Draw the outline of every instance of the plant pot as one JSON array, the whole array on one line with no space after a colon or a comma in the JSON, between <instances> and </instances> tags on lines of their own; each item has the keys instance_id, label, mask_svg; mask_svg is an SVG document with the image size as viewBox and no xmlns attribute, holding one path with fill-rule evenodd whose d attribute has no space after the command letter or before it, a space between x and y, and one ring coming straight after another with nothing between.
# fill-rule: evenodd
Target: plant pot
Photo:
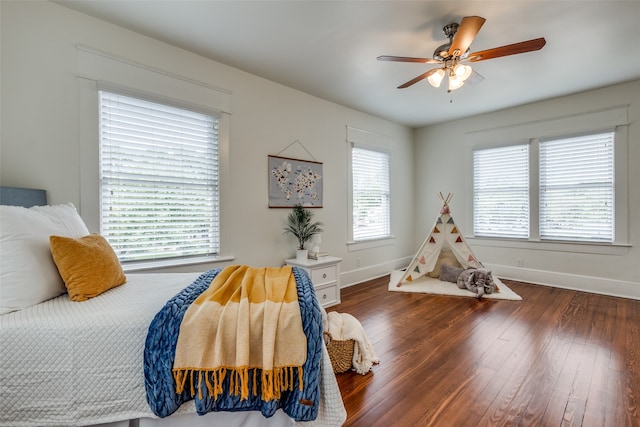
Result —
<instances>
[{"instance_id":1,"label":"plant pot","mask_svg":"<svg viewBox=\"0 0 640 427\"><path fill-rule=\"evenodd\" d=\"M296 260L299 261L304 261L308 259L308 250L306 249L301 249L303 250L298 249L297 251L296 249Z\"/></svg>"}]
</instances>

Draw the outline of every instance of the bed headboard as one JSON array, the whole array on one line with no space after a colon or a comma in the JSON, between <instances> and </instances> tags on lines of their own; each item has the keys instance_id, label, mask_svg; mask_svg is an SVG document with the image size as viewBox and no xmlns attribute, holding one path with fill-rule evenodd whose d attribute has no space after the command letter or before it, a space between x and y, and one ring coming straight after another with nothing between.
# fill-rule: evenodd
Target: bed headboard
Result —
<instances>
[{"instance_id":1,"label":"bed headboard","mask_svg":"<svg viewBox=\"0 0 640 427\"><path fill-rule=\"evenodd\" d=\"M29 207L36 206L42 206L47 204L46 190L0 186L0 204L5 205Z\"/></svg>"}]
</instances>

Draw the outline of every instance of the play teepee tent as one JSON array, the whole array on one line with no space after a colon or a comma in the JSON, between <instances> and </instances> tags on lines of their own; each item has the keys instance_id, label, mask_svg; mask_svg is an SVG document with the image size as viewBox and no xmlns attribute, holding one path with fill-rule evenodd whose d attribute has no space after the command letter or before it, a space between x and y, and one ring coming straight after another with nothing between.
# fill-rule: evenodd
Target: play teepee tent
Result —
<instances>
[{"instance_id":1,"label":"play teepee tent","mask_svg":"<svg viewBox=\"0 0 640 427\"><path fill-rule=\"evenodd\" d=\"M410 282L423 276L432 271L436 265L439 255L446 244L463 268L483 268L483 266L478 260L469 245L468 245L450 213L449 203L453 196L450 192L445 199L441 192L439 196L442 202L440 213L422 245L411 262L395 285L400 287L403 282Z\"/></svg>"}]
</instances>

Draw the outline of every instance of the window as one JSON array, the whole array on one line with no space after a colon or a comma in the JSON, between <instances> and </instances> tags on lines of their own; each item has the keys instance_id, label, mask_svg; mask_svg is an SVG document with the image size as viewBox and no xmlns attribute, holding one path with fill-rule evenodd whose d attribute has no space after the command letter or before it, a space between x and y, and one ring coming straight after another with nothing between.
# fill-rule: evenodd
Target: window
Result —
<instances>
[{"instance_id":1,"label":"window","mask_svg":"<svg viewBox=\"0 0 640 427\"><path fill-rule=\"evenodd\" d=\"M210 255L219 253L218 136L218 117L110 92L100 91L100 138L101 232L109 241L121 261L136 261Z\"/></svg>"},{"instance_id":2,"label":"window","mask_svg":"<svg viewBox=\"0 0 640 427\"><path fill-rule=\"evenodd\" d=\"M539 147L540 151L540 237L544 239L611 242L613 240L614 170L613 146L614 138L613 132L596 134L541 142Z\"/></svg>"},{"instance_id":3,"label":"window","mask_svg":"<svg viewBox=\"0 0 640 427\"><path fill-rule=\"evenodd\" d=\"M478 149L473 152L473 167L474 235L480 237L499 237L540 240L551 240L581 242L614 242L614 131L569 137L543 140L532 139L530 143L498 148Z\"/></svg>"},{"instance_id":4,"label":"window","mask_svg":"<svg viewBox=\"0 0 640 427\"><path fill-rule=\"evenodd\" d=\"M389 171L390 155L385 152L361 147L353 145L351 150L352 184L352 208L353 240L354 242L390 237L390 190Z\"/></svg>"},{"instance_id":5,"label":"window","mask_svg":"<svg viewBox=\"0 0 640 427\"><path fill-rule=\"evenodd\" d=\"M474 184L473 182L474 230L475 236L496 237L529 238L529 146L524 144L505 147L487 149L474 151L473 158Z\"/></svg>"}]
</instances>

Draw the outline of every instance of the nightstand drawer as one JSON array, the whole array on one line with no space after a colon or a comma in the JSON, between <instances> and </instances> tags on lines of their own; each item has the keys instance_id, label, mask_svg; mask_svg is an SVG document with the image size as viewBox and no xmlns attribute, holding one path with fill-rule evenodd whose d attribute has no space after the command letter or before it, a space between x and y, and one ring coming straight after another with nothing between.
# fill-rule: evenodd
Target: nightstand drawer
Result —
<instances>
[{"instance_id":1,"label":"nightstand drawer","mask_svg":"<svg viewBox=\"0 0 640 427\"><path fill-rule=\"evenodd\" d=\"M311 279L314 285L317 286L330 282L335 281L337 276L336 273L336 265L319 268L311 269Z\"/></svg>"},{"instance_id":2,"label":"nightstand drawer","mask_svg":"<svg viewBox=\"0 0 640 427\"><path fill-rule=\"evenodd\" d=\"M304 269L308 274L314 287L317 298L320 304L324 307L335 305L340 303L340 269L339 265L342 260L336 257L328 256L319 260L305 259L301 260L295 259L287 259L284 264L298 267Z\"/></svg>"},{"instance_id":3,"label":"nightstand drawer","mask_svg":"<svg viewBox=\"0 0 640 427\"><path fill-rule=\"evenodd\" d=\"M315 289L318 301L324 307L337 304L338 302L338 296L337 283L323 287L317 288Z\"/></svg>"}]
</instances>

